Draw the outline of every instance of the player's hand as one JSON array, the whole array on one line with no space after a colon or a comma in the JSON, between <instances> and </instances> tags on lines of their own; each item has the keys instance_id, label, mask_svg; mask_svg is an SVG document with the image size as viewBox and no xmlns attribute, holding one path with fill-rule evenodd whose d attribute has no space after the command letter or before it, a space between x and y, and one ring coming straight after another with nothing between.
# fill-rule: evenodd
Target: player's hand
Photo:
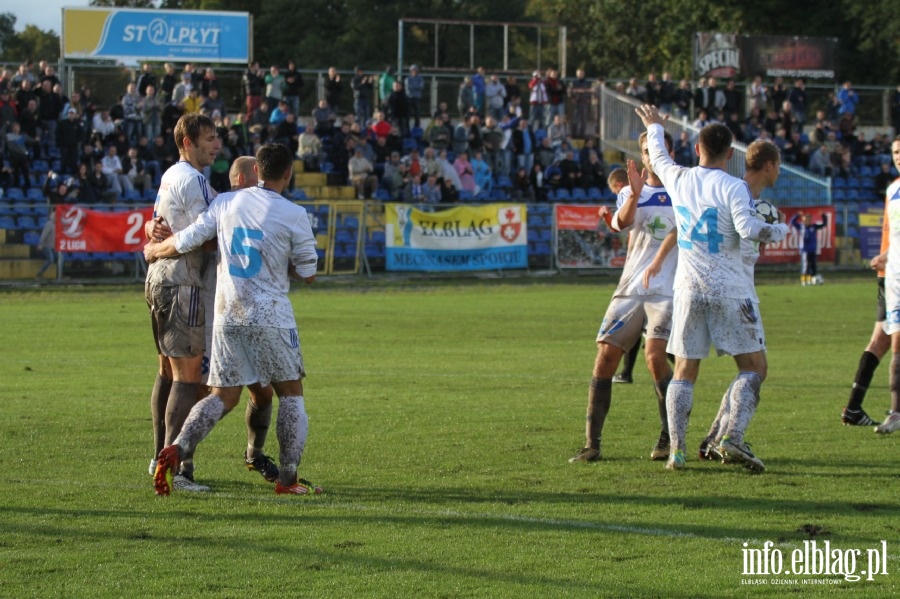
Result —
<instances>
[{"instance_id":1,"label":"player's hand","mask_svg":"<svg viewBox=\"0 0 900 599\"><path fill-rule=\"evenodd\" d=\"M627 162L627 174L633 197L639 198L641 193L646 176L646 170L642 169L641 173L638 173L635 161L630 159Z\"/></svg>"},{"instance_id":2,"label":"player's hand","mask_svg":"<svg viewBox=\"0 0 900 599\"><path fill-rule=\"evenodd\" d=\"M171 229L161 215L150 220L145 223L145 233L147 238L153 241L160 242L171 236L173 233Z\"/></svg>"},{"instance_id":3,"label":"player's hand","mask_svg":"<svg viewBox=\"0 0 900 599\"><path fill-rule=\"evenodd\" d=\"M598 209L598 214L602 219L606 219L606 218L610 213L610 211L608 207L604 205L601 205Z\"/></svg>"},{"instance_id":4,"label":"player's hand","mask_svg":"<svg viewBox=\"0 0 900 599\"><path fill-rule=\"evenodd\" d=\"M870 267L874 270L884 270L886 266L887 262L887 258L886 254L880 254L870 260Z\"/></svg>"},{"instance_id":5,"label":"player's hand","mask_svg":"<svg viewBox=\"0 0 900 599\"><path fill-rule=\"evenodd\" d=\"M144 246L143 253L146 261L150 264L154 263L157 259L155 252L158 245L158 243L154 241L150 241Z\"/></svg>"},{"instance_id":6,"label":"player's hand","mask_svg":"<svg viewBox=\"0 0 900 599\"><path fill-rule=\"evenodd\" d=\"M644 272L642 279L644 289L649 289L650 285L650 278L656 275L660 272L662 264L655 260L651 262L651 263Z\"/></svg>"},{"instance_id":7,"label":"player's hand","mask_svg":"<svg viewBox=\"0 0 900 599\"><path fill-rule=\"evenodd\" d=\"M664 124L668 119L668 115L661 115L657 107L647 104L645 104L635 108L635 112L641 119L644 125L648 126L652 124Z\"/></svg>"}]
</instances>

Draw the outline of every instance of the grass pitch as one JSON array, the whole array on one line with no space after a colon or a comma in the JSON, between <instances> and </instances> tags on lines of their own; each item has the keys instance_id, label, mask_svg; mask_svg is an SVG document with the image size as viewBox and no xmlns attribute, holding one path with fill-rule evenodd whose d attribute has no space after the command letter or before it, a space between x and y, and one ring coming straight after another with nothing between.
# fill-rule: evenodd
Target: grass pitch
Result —
<instances>
[{"instance_id":1,"label":"grass pitch","mask_svg":"<svg viewBox=\"0 0 900 599\"><path fill-rule=\"evenodd\" d=\"M811 596L896 597L900 592L899 436L877 437L870 427L842 427L838 418L874 319L875 279L831 277L823 288L765 282L759 289L769 345L770 375L748 437L769 470L758 476L693 457L735 369L729 357L704 361L696 391L686 471L673 473L647 458L659 432L654 398L647 370L638 365L634 385L616 385L604 436L604 461L572 466L566 460L582 445L586 395L595 349L593 338L614 287L608 278L574 282L477 282L347 288L333 283L292 293L309 377L305 384L311 432L300 473L326 488L321 498L280 498L257 474L244 471L240 454L246 442L242 406L223 420L197 450L198 480L214 487L211 493L156 498L146 467L151 456L149 394L155 371L155 357L141 287L1 293L0 423L0 597L680 597ZM886 573L852 582L839 575L787 575L793 554L813 542L839 551L845 565L852 549L861 551L854 572L867 569L867 550L886 546ZM762 549L766 540L783 560L781 575L745 575L745 549ZM877 372L864 407L878 420L890 404L885 365ZM268 452L278 456L273 425Z\"/></svg>"}]
</instances>

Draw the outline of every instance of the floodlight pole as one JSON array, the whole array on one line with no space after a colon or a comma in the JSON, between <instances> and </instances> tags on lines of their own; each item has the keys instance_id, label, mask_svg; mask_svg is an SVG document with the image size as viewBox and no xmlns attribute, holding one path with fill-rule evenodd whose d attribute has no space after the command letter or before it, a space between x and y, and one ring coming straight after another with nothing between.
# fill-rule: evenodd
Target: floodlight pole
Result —
<instances>
[{"instance_id":1,"label":"floodlight pole","mask_svg":"<svg viewBox=\"0 0 900 599\"><path fill-rule=\"evenodd\" d=\"M402 74L402 69L404 53L404 26L403 21L401 18L398 22L398 52L397 77L399 81Z\"/></svg>"}]
</instances>

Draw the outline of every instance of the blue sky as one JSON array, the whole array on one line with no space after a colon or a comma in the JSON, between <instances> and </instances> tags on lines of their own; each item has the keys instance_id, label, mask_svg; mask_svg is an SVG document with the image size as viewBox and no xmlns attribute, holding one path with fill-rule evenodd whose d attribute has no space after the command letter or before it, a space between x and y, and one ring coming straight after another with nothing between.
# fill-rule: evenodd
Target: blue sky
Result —
<instances>
[{"instance_id":1,"label":"blue sky","mask_svg":"<svg viewBox=\"0 0 900 599\"><path fill-rule=\"evenodd\" d=\"M0 12L12 12L16 17L16 31L21 32L28 25L34 25L43 30L52 30L59 36L61 27L61 16L63 7L84 7L89 6L89 0L27 0L18 3L14 10L0 8Z\"/></svg>"}]
</instances>

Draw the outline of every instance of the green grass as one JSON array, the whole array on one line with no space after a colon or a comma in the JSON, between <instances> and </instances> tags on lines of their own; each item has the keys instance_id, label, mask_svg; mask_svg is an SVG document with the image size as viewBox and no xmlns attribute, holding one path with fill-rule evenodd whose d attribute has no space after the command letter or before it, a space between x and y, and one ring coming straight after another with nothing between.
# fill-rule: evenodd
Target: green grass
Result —
<instances>
[{"instance_id":1,"label":"green grass","mask_svg":"<svg viewBox=\"0 0 900 599\"><path fill-rule=\"evenodd\" d=\"M702 364L689 437L688 469L672 474L647 458L658 432L655 401L646 370L638 366L635 385L617 385L604 436L605 459L600 464L570 465L565 461L582 443L587 386L595 352L594 335L613 289L608 278L557 282L450 282L400 286L327 284L293 293L308 375L305 385L311 432L301 473L326 488L324 497L278 499L260 477L244 470L239 456L246 441L241 407L222 421L197 451L198 479L214 488L209 494L155 497L146 469L150 454L149 393L155 370L155 356L140 286L0 293L1 366L0 597L668 597L769 597L792 592L803 596L896 597L899 591L898 435L880 438L870 428L840 427L839 416L874 316L874 279L833 277L821 288L792 285L767 280L759 289L769 345L770 374L749 437L769 470L761 476L693 458L734 371L733 360L711 358ZM775 586L770 575L765 586L742 585L742 543L775 542L789 564L791 552L812 538L843 550L872 548L887 540L890 575L835 585ZM878 370L865 405L877 419L889 405L886 366ZM809 525L823 533L813 538L801 529ZM278 456L274 430L269 451Z\"/></svg>"}]
</instances>

